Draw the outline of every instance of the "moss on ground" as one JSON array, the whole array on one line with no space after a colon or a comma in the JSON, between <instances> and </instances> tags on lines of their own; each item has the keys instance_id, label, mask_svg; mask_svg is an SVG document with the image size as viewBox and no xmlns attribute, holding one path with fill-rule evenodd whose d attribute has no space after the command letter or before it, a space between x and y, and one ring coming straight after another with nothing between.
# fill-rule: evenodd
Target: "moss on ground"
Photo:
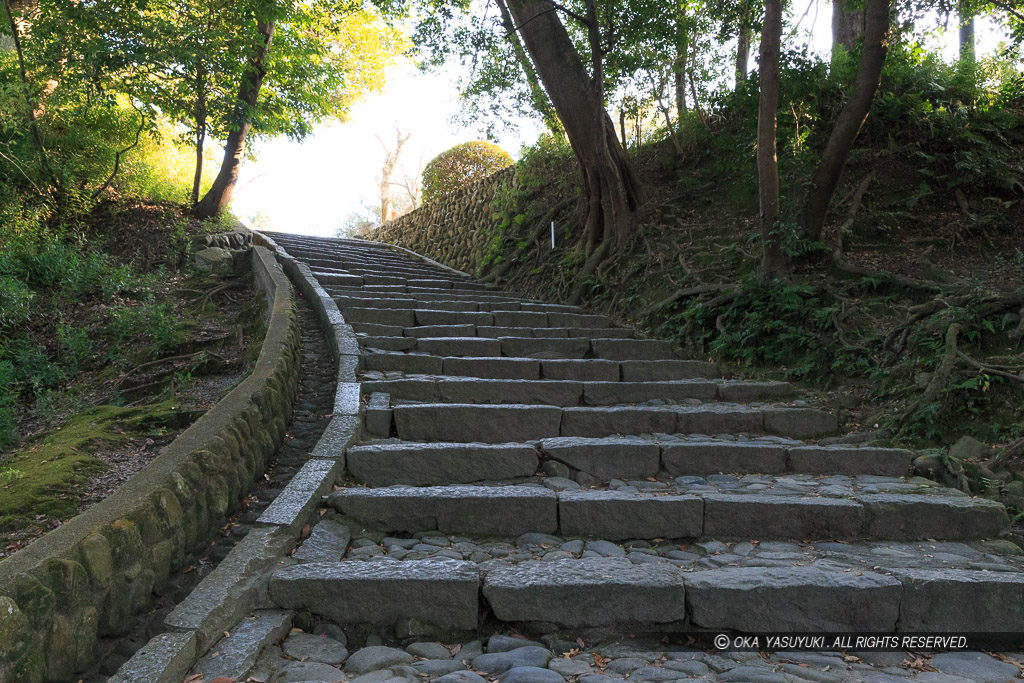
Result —
<instances>
[{"instance_id":1,"label":"moss on ground","mask_svg":"<svg viewBox=\"0 0 1024 683\"><path fill-rule=\"evenodd\" d=\"M78 509L84 488L94 475L108 468L104 463L90 455L98 448L115 445L131 438L143 438L159 434L180 422L183 416L174 400L139 407L97 406L76 415L63 427L33 437L0 461L0 531L10 530L31 522L39 516L57 519L73 516Z\"/></svg>"}]
</instances>

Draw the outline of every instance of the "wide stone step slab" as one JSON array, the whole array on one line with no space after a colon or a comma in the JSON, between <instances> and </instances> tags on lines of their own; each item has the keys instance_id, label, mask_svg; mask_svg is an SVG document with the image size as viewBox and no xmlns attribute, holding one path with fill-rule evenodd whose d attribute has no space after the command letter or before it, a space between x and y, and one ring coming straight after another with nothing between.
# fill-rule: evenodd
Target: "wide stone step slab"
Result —
<instances>
[{"instance_id":1,"label":"wide stone step slab","mask_svg":"<svg viewBox=\"0 0 1024 683\"><path fill-rule=\"evenodd\" d=\"M838 632L861 631L886 633L895 631L899 619L902 584L894 578L870 572L859 573L823 570L816 567L768 568L762 567L728 567L711 571L695 572L685 576L687 610L694 626L712 629L727 629L742 632Z\"/></svg>"},{"instance_id":2,"label":"wide stone step slab","mask_svg":"<svg viewBox=\"0 0 1024 683\"><path fill-rule=\"evenodd\" d=\"M394 444L375 444L351 447L347 452L347 466L356 480L371 486L387 486L399 484L421 486L468 483L486 480L497 480L532 476L538 468L537 450L525 444L443 443L398 443Z\"/></svg>"},{"instance_id":3,"label":"wide stone step slab","mask_svg":"<svg viewBox=\"0 0 1024 683\"><path fill-rule=\"evenodd\" d=\"M539 622L563 627L630 626L682 622L686 612L683 574L673 567L662 565L636 565L625 559L613 558L590 558L578 560L561 560L549 562L530 562L489 571L483 585L483 595L496 617L507 622Z\"/></svg>"},{"instance_id":4,"label":"wide stone step slab","mask_svg":"<svg viewBox=\"0 0 1024 683\"><path fill-rule=\"evenodd\" d=\"M761 407L717 403L698 406L660 406L560 407L547 405L507 404L432 403L395 405L394 419L398 437L403 440L421 441L486 442L490 443L533 440L557 436L603 437L618 434L675 434L764 433L800 439L820 437L834 433L838 427L835 416L809 408Z\"/></svg>"},{"instance_id":5,"label":"wide stone step slab","mask_svg":"<svg viewBox=\"0 0 1024 683\"><path fill-rule=\"evenodd\" d=\"M377 489L344 489L330 494L329 504L339 512L383 531L440 531L446 533L513 536L533 532L592 537L614 541L661 538L698 539L832 540L929 538L939 540L995 538L1009 529L1009 519L1003 506L990 501L934 495L885 495L884 524L879 524L878 494L858 495L854 500L840 497L717 493L659 494L605 490L569 490L558 493L536 486L444 486L420 487L396 486Z\"/></svg>"},{"instance_id":6,"label":"wide stone step slab","mask_svg":"<svg viewBox=\"0 0 1024 683\"><path fill-rule=\"evenodd\" d=\"M435 559L404 563L361 562L305 563L276 571L269 580L269 597L279 606L287 609L304 610L339 624L369 624L390 627L404 619L416 619L425 624L452 629L474 629L477 625L480 575L475 563L462 561Z\"/></svg>"},{"instance_id":7,"label":"wide stone step slab","mask_svg":"<svg viewBox=\"0 0 1024 683\"><path fill-rule=\"evenodd\" d=\"M330 494L328 504L342 514L353 517L368 525L381 529L406 532L433 531L500 536L517 536L528 532L553 533L558 526L556 493L540 487L506 486L500 487L466 486L410 487L397 486L380 489L343 489Z\"/></svg>"}]
</instances>

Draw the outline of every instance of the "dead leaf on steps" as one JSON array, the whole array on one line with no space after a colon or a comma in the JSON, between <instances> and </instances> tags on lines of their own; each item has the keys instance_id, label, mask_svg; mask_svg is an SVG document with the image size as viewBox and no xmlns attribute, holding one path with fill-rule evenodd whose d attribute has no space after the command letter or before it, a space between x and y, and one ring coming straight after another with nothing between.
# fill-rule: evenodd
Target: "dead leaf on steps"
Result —
<instances>
[{"instance_id":1,"label":"dead leaf on steps","mask_svg":"<svg viewBox=\"0 0 1024 683\"><path fill-rule=\"evenodd\" d=\"M301 541L306 539L310 536L311 532L311 528L308 524L304 526L301 530L299 540Z\"/></svg>"}]
</instances>

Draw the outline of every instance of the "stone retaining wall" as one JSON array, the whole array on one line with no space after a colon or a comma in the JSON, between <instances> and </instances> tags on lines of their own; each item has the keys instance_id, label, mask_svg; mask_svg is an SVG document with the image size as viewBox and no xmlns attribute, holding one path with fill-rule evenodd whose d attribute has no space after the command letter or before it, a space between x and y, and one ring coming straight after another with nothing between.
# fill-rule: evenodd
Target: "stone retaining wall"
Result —
<instances>
[{"instance_id":1,"label":"stone retaining wall","mask_svg":"<svg viewBox=\"0 0 1024 683\"><path fill-rule=\"evenodd\" d=\"M267 234L252 232L253 243L273 252L285 272L314 311L327 340L337 371L336 391L332 417L318 441L309 452L309 459L257 520L256 526L163 622L169 630L155 637L141 649L110 679L110 683L179 683L197 661L216 643L222 634L256 609L276 607L267 594L267 577L276 569L294 561L286 556L295 547L304 526L310 523L320 502L330 491L344 469L347 447L358 440L362 422L362 407L357 377L360 361L359 346L352 328L345 321L332 297L320 286L307 265L296 261Z\"/></svg>"},{"instance_id":2,"label":"stone retaining wall","mask_svg":"<svg viewBox=\"0 0 1024 683\"><path fill-rule=\"evenodd\" d=\"M497 189L516 183L515 166L510 166L488 177L448 195L441 200L427 205L383 225L368 237L376 241L404 247L455 269L470 273L476 270L488 248L491 240L491 231L495 224L493 202Z\"/></svg>"},{"instance_id":3,"label":"stone retaining wall","mask_svg":"<svg viewBox=\"0 0 1024 683\"><path fill-rule=\"evenodd\" d=\"M159 456L112 495L0 563L0 682L66 681L93 662L97 637L127 633L134 614L144 610L167 582L171 572L181 568L192 551L204 543L234 511L284 437L297 387L299 363L299 331L293 290L273 255L263 247L252 248L252 265L257 285L273 297L267 301L270 318L262 348L251 374L163 450Z\"/></svg>"}]
</instances>

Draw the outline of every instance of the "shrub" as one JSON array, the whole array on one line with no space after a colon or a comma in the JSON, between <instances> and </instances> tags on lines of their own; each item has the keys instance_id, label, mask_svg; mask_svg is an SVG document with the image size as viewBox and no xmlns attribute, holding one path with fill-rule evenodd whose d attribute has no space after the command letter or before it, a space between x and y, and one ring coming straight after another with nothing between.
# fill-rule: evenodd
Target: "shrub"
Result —
<instances>
[{"instance_id":1,"label":"shrub","mask_svg":"<svg viewBox=\"0 0 1024 683\"><path fill-rule=\"evenodd\" d=\"M493 143L481 141L461 143L440 154L428 163L423 172L422 179L422 195L424 203L432 202L451 192L475 181L485 178L502 169L512 165L513 161L509 154Z\"/></svg>"}]
</instances>

